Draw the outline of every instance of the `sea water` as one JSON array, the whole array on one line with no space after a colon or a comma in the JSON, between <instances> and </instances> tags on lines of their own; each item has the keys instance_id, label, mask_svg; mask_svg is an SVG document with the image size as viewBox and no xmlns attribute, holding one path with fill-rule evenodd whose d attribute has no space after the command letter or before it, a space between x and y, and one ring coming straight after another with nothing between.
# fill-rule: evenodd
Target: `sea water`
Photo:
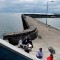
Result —
<instances>
[{"instance_id":1,"label":"sea water","mask_svg":"<svg viewBox=\"0 0 60 60\"><path fill-rule=\"evenodd\" d=\"M3 38L3 34L5 33L16 32L21 32L23 30L23 26L22 22L21 15L20 13L0 13L0 38Z\"/></svg>"},{"instance_id":2,"label":"sea water","mask_svg":"<svg viewBox=\"0 0 60 60\"><path fill-rule=\"evenodd\" d=\"M60 18L47 18L47 24L58 29L60 29ZM38 20L46 24L46 18L35 18Z\"/></svg>"}]
</instances>

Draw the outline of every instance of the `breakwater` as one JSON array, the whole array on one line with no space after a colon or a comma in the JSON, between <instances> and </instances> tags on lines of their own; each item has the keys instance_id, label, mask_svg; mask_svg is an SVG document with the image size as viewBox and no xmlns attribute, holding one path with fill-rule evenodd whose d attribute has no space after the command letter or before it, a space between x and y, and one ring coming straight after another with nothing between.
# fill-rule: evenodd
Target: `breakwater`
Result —
<instances>
[{"instance_id":1,"label":"breakwater","mask_svg":"<svg viewBox=\"0 0 60 60\"><path fill-rule=\"evenodd\" d=\"M19 40L22 38L23 38L27 35L28 35L32 38L30 39L33 40L37 37L38 33L38 31L36 27L29 21L29 18L28 20L26 16L22 14L21 16L23 23L24 30L21 32L14 32L8 33L4 33L3 38L4 40L8 40L9 42L10 43L14 45L17 45ZM31 17L30 16L30 18L31 18Z\"/></svg>"},{"instance_id":2,"label":"breakwater","mask_svg":"<svg viewBox=\"0 0 60 60\"><path fill-rule=\"evenodd\" d=\"M56 14L46 14L48 15L44 14L25 14L23 15L29 16L33 18L60 18L60 15Z\"/></svg>"}]
</instances>

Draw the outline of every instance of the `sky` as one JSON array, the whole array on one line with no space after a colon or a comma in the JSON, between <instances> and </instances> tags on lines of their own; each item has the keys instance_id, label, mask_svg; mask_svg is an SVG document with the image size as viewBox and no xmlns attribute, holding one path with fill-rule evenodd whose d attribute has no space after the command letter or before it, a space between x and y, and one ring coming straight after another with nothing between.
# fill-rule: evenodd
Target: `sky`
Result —
<instances>
[{"instance_id":1,"label":"sky","mask_svg":"<svg viewBox=\"0 0 60 60\"><path fill-rule=\"evenodd\" d=\"M55 2L51 2L52 0L0 0L0 14L2 12L11 13L9 12L13 13L11 12L16 13L47 13L45 12L50 13L60 13L60 0L53 0ZM48 12L47 9L47 1L48 3Z\"/></svg>"}]
</instances>

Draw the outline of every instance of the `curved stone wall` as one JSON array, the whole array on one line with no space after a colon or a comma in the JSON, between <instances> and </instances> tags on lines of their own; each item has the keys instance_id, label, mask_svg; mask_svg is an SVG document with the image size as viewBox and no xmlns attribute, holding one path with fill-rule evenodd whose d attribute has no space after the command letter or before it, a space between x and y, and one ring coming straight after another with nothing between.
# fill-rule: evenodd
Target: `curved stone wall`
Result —
<instances>
[{"instance_id":1,"label":"curved stone wall","mask_svg":"<svg viewBox=\"0 0 60 60\"><path fill-rule=\"evenodd\" d=\"M11 43L11 44L16 45L18 44L18 42L21 38L24 38L26 35L29 35L30 36L31 40L34 40L37 37L38 34L38 31L37 28L35 26L33 26L33 24L32 24L26 20L26 16L24 15L21 16L22 18L24 29L22 32L12 32L12 33L7 33L3 35L3 38L5 40L5 39L8 39L10 44ZM29 23L30 23L30 24ZM30 24L31 24L31 25Z\"/></svg>"}]
</instances>

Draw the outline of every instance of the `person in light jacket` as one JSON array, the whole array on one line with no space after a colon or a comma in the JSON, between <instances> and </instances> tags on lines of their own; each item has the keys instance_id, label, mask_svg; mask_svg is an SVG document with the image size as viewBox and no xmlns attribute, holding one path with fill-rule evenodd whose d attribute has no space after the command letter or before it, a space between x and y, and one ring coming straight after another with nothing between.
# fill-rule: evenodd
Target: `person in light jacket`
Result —
<instances>
[{"instance_id":1,"label":"person in light jacket","mask_svg":"<svg viewBox=\"0 0 60 60\"><path fill-rule=\"evenodd\" d=\"M36 57L40 59L41 60L43 59L43 55L42 48L38 48L40 49L37 51Z\"/></svg>"}]
</instances>

